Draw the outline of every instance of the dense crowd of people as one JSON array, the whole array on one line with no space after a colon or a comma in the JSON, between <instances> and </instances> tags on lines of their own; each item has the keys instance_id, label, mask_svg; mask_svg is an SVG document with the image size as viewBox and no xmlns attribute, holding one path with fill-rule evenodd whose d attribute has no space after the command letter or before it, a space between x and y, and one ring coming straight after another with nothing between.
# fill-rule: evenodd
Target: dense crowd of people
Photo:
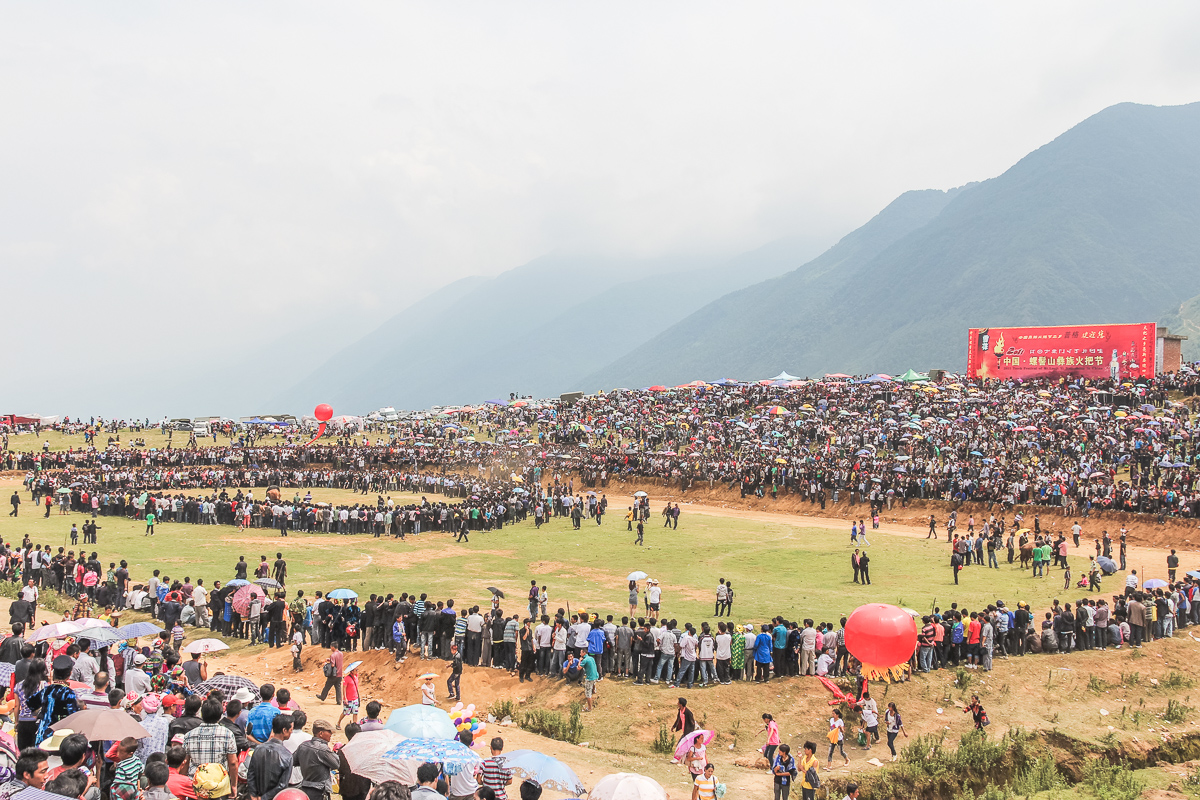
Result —
<instances>
[{"instance_id":1,"label":"dense crowd of people","mask_svg":"<svg viewBox=\"0 0 1200 800\"><path fill-rule=\"evenodd\" d=\"M59 451L43 448L4 451L0 466L29 472L31 486L41 497L66 488L113 513L139 513L138 502L148 493L174 507L184 489L200 490L198 504L240 487L338 487L374 495L398 490L433 494L508 510L540 496L555 505L588 489L605 489L613 479L660 483L686 490L703 482L761 495L795 494L815 504L844 501L880 508L918 498L952 502L979 501L997 509L1032 504L1083 517L1108 510L1190 517L1200 516L1200 489L1194 440L1197 429L1187 405L1195 402L1200 379L1191 371L1124 383L1073 381L903 383L892 379L696 383L672 389L616 390L575 400L487 404L373 427L359 435L332 434L308 447L287 439L249 438L231 428L223 446L146 449L111 443ZM302 509L291 528L319 530L321 513L293 502Z\"/></svg>"},{"instance_id":2,"label":"dense crowd of people","mask_svg":"<svg viewBox=\"0 0 1200 800\"><path fill-rule=\"evenodd\" d=\"M549 587L532 582L526 598L477 603L413 592L333 597L288 586L286 560L236 561L232 581L133 575L126 561L101 559L98 532L109 515L144 520L148 536L163 524L221 524L299 532L402 537L436 530L464 539L473 531L560 516L602 524L613 480L670 485L685 493L702 482L760 496L796 495L809 502L865 504L874 529L882 509L914 499L947 501L945 520L930 516L930 537L945 527L951 569L998 567L1000 557L1064 576L1064 589L1084 596L1043 609L1001 601L969 609L954 602L913 619L918 638L910 669L991 668L994 658L1143 645L1200 622L1200 581L1169 561L1170 581L1146 587L1133 571L1118 594L1098 594L1114 544L1106 535L1077 583L1072 583L1065 534L1041 530L1039 515L1061 514L1078 520L1110 510L1184 517L1200 515L1192 402L1199 384L1192 372L1122 385L1059 381L978 385L964 382L906 384L888 379L709 383L609 393L565 401L496 403L325 438L312 446L226 425L227 445L145 448L118 441L125 427L101 420L63 424L87 437L84 448L4 450L0 467L27 471L24 485L37 512L83 512L82 532L72 525L70 549L25 542L0 546L0 576L21 586L9 612L14 634L0 643L0 663L13 664L9 684L17 735L1 800L30 785L83 799L96 782L106 797L235 796L264 797L263 780L323 800L337 759L328 738L346 716L359 725L358 682L343 653L370 649L447 662L447 695L458 697L458 679L466 667L508 670L524 681L536 676L579 683L589 711L605 678L683 688L817 676L861 676L861 667L845 647L845 624L781 616L748 624L732 622L733 586L720 581L712 620L674 620L657 582L630 583L628 611L573 613L549 601ZM284 689L210 687L203 659L180 652L194 628L291 649L296 670L304 647L324 648L325 699L331 691L344 712L336 724L314 720L302 746L287 748L309 721ZM144 723L150 737L112 742L91 774L78 770L80 740L53 742L64 768L50 780L40 775L51 724L84 707L124 709ZM68 618L100 617L115 627L125 609L147 610L164 629L152 645L95 645L84 636L35 642L40 592L59 591L72 599ZM311 488L353 489L363 500L331 506L313 500ZM649 505L643 497L623 512L629 531L648 523ZM393 504L390 491L426 495L420 503ZM987 504L980 520L959 511L966 500ZM898 711L886 721L890 744L900 729ZM23 498L14 492L10 516L19 516ZM378 725L377 704L362 725ZM679 524L668 504L664 525ZM854 569L869 583L864 559Z\"/></svg>"}]
</instances>

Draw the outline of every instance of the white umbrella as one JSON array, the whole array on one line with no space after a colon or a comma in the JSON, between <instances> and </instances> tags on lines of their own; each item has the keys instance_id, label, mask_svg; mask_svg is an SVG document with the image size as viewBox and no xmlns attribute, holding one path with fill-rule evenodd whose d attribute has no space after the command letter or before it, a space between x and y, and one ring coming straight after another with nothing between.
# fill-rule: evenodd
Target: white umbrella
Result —
<instances>
[{"instance_id":1,"label":"white umbrella","mask_svg":"<svg viewBox=\"0 0 1200 800\"><path fill-rule=\"evenodd\" d=\"M229 645L219 639L211 638L204 638L190 643L182 648L182 652L190 654L201 653L207 653L216 651L229 649Z\"/></svg>"},{"instance_id":2,"label":"white umbrella","mask_svg":"<svg viewBox=\"0 0 1200 800\"><path fill-rule=\"evenodd\" d=\"M356 774L366 778L377 784L390 780L400 781L407 786L414 785L416 781L416 769L419 763L414 761L386 759L383 755L406 738L393 731L385 729L361 732L345 745L342 750L352 771Z\"/></svg>"},{"instance_id":3,"label":"white umbrella","mask_svg":"<svg viewBox=\"0 0 1200 800\"><path fill-rule=\"evenodd\" d=\"M667 794L663 787L656 781L643 775L632 773L616 773L604 777L596 784L589 794L589 800L666 800Z\"/></svg>"},{"instance_id":4,"label":"white umbrella","mask_svg":"<svg viewBox=\"0 0 1200 800\"><path fill-rule=\"evenodd\" d=\"M37 642L56 639L63 638L77 634L81 629L77 622L68 620L43 626L35 631L29 639L30 642Z\"/></svg>"},{"instance_id":5,"label":"white umbrella","mask_svg":"<svg viewBox=\"0 0 1200 800\"><path fill-rule=\"evenodd\" d=\"M110 627L109 623L97 618L89 618L76 619L74 622L78 627L80 631L86 630L92 628Z\"/></svg>"}]
</instances>

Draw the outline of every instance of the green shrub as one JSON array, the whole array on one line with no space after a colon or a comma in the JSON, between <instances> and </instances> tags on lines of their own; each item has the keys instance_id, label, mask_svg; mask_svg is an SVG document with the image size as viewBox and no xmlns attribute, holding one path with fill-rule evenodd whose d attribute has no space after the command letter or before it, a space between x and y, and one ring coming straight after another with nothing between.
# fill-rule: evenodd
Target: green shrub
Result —
<instances>
[{"instance_id":1,"label":"green shrub","mask_svg":"<svg viewBox=\"0 0 1200 800\"><path fill-rule=\"evenodd\" d=\"M1028 797L1042 791L1059 789L1066 787L1066 782L1062 775L1058 772L1054 758L1050 755L1044 755L1025 768L1019 771L1010 784L1010 788L1014 794L1024 797Z\"/></svg>"},{"instance_id":2,"label":"green shrub","mask_svg":"<svg viewBox=\"0 0 1200 800\"><path fill-rule=\"evenodd\" d=\"M1094 675L1089 674L1088 685L1088 689L1097 693L1105 691L1106 686L1105 682Z\"/></svg>"},{"instance_id":3,"label":"green shrub","mask_svg":"<svg viewBox=\"0 0 1200 800\"><path fill-rule=\"evenodd\" d=\"M1113 764L1101 759L1096 759L1087 764L1083 782L1088 791L1099 800L1137 800L1145 786L1124 762Z\"/></svg>"},{"instance_id":4,"label":"green shrub","mask_svg":"<svg viewBox=\"0 0 1200 800\"><path fill-rule=\"evenodd\" d=\"M1188 688L1192 687L1194 683L1192 679L1176 671L1170 671L1159 683L1160 688L1167 688L1171 689Z\"/></svg>"},{"instance_id":5,"label":"green shrub","mask_svg":"<svg viewBox=\"0 0 1200 800\"><path fill-rule=\"evenodd\" d=\"M665 724L660 724L658 732L651 744L651 748L654 752L668 755L673 754L675 747L675 741L670 731Z\"/></svg>"},{"instance_id":6,"label":"green shrub","mask_svg":"<svg viewBox=\"0 0 1200 800\"><path fill-rule=\"evenodd\" d=\"M1179 723L1185 721L1188 716L1194 710L1178 701L1172 699L1168 701L1163 717L1165 721L1173 723Z\"/></svg>"},{"instance_id":7,"label":"green shrub","mask_svg":"<svg viewBox=\"0 0 1200 800\"><path fill-rule=\"evenodd\" d=\"M516 703L510 699L503 699L492 703L488 711L499 721L507 717L511 718L515 718L516 712Z\"/></svg>"},{"instance_id":8,"label":"green shrub","mask_svg":"<svg viewBox=\"0 0 1200 800\"><path fill-rule=\"evenodd\" d=\"M520 723L520 727L543 736L577 745L582 740L583 729L581 717L582 705L576 702L571 704L566 720L561 714L544 709L530 709L523 713Z\"/></svg>"}]
</instances>

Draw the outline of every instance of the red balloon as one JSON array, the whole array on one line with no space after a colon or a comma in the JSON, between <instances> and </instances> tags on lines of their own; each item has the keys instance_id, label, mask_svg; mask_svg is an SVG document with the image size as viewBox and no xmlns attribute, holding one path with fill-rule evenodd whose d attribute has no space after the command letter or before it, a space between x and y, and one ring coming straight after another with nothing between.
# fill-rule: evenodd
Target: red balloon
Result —
<instances>
[{"instance_id":1,"label":"red balloon","mask_svg":"<svg viewBox=\"0 0 1200 800\"><path fill-rule=\"evenodd\" d=\"M333 411L330 405L326 404L318 404L314 411L314 416L318 421L325 422L329 421L333 415Z\"/></svg>"},{"instance_id":2,"label":"red balloon","mask_svg":"<svg viewBox=\"0 0 1200 800\"><path fill-rule=\"evenodd\" d=\"M845 628L845 644L849 652L862 663L887 669L907 662L916 648L916 627L912 617L900 608L889 604L871 604L858 607L848 619Z\"/></svg>"},{"instance_id":3,"label":"red balloon","mask_svg":"<svg viewBox=\"0 0 1200 800\"><path fill-rule=\"evenodd\" d=\"M306 793L300 789L296 788L289 788L281 791L276 795L277 800L308 800Z\"/></svg>"}]
</instances>

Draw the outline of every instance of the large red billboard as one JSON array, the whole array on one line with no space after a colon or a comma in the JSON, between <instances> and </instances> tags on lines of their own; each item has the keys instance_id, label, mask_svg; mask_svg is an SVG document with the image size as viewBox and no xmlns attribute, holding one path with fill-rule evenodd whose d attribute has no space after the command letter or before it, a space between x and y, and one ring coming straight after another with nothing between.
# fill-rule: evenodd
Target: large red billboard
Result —
<instances>
[{"instance_id":1,"label":"large red billboard","mask_svg":"<svg viewBox=\"0 0 1200 800\"><path fill-rule=\"evenodd\" d=\"M1073 377L1120 380L1154 376L1156 323L1136 324L978 328L969 330L967 373L969 377L995 379L1022 378Z\"/></svg>"}]
</instances>

